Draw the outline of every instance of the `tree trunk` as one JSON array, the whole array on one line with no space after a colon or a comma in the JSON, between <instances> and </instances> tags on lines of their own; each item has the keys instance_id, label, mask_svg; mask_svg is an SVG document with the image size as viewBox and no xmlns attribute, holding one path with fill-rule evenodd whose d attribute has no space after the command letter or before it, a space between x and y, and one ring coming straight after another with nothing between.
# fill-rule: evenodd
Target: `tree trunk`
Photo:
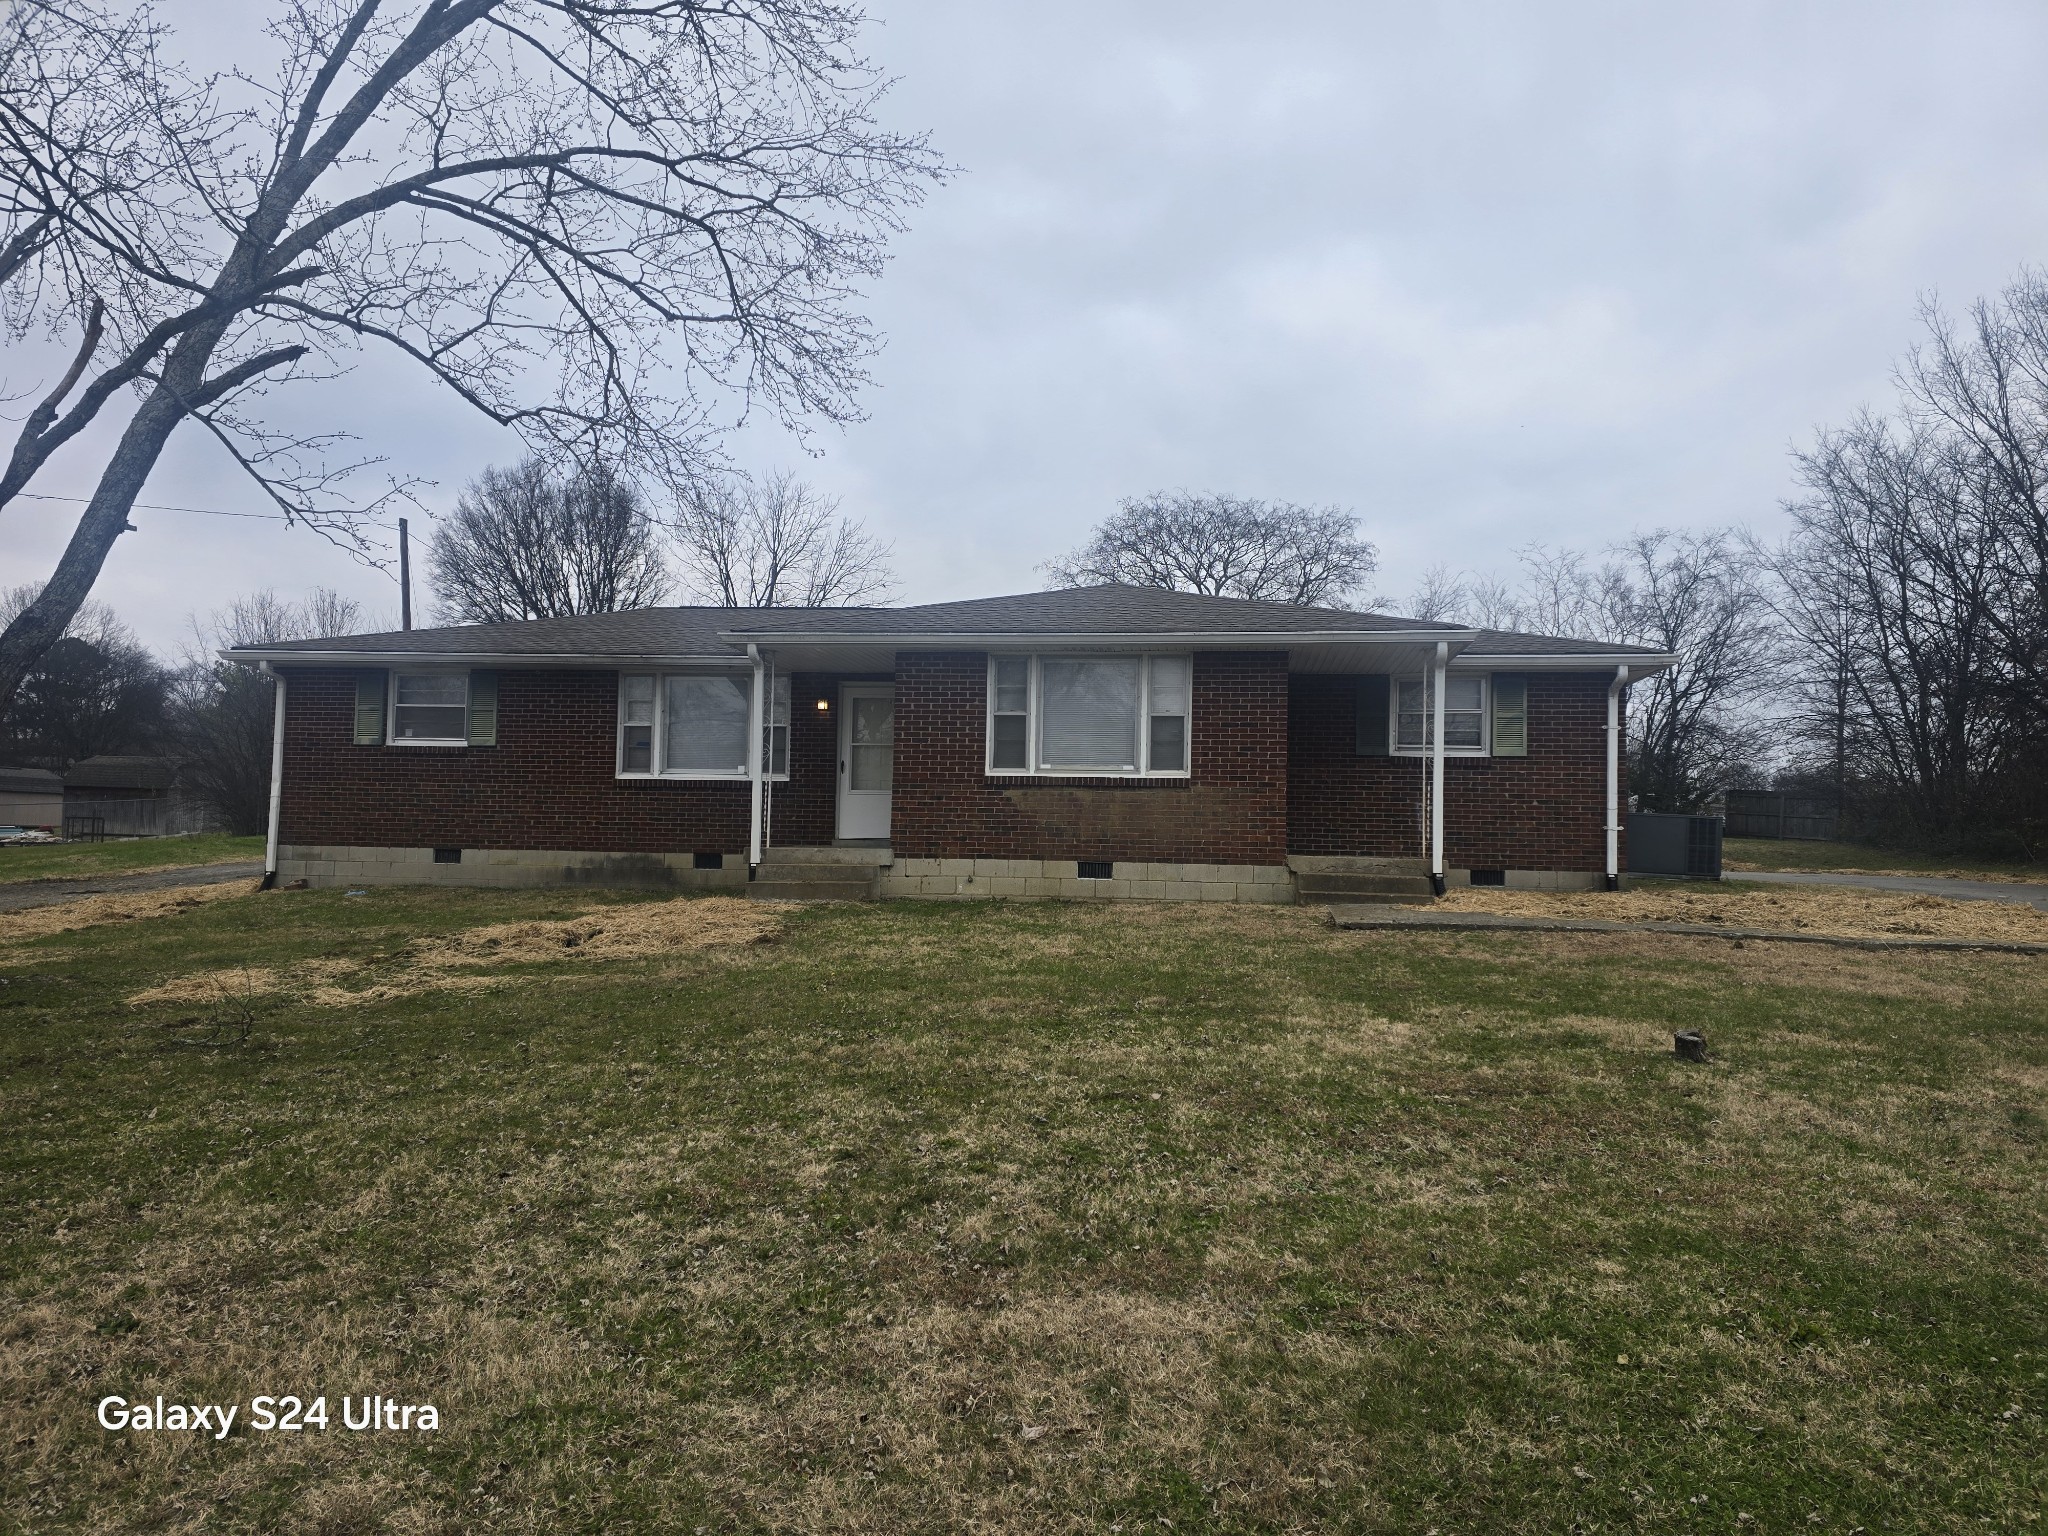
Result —
<instances>
[{"instance_id":1,"label":"tree trunk","mask_svg":"<svg viewBox=\"0 0 2048 1536\"><path fill-rule=\"evenodd\" d=\"M52 576L35 599L0 636L0 710L10 706L23 678L61 637L89 595L117 538L129 528L128 515L170 434L184 414L175 389L161 382L154 388L128 424Z\"/></svg>"}]
</instances>

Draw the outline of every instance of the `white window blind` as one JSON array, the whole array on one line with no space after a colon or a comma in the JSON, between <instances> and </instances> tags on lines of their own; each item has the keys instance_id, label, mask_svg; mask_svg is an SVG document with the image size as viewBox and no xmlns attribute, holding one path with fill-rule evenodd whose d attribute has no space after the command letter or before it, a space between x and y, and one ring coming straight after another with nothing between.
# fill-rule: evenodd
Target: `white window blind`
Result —
<instances>
[{"instance_id":1,"label":"white window blind","mask_svg":"<svg viewBox=\"0 0 2048 1536\"><path fill-rule=\"evenodd\" d=\"M1041 662L1041 710L1039 768L1069 771L1094 769L1111 772L1137 772L1137 721L1140 683L1139 658L1074 659L1046 657Z\"/></svg>"},{"instance_id":2,"label":"white window blind","mask_svg":"<svg viewBox=\"0 0 2048 1536\"><path fill-rule=\"evenodd\" d=\"M1154 772L1183 771L1188 767L1187 748L1187 727L1190 663L1187 657L1154 657L1149 660L1149 684L1147 697L1148 731L1148 770Z\"/></svg>"},{"instance_id":3,"label":"white window blind","mask_svg":"<svg viewBox=\"0 0 2048 1536\"><path fill-rule=\"evenodd\" d=\"M1477 752L1485 749L1485 677L1454 673L1446 678L1445 701L1445 747L1447 752ZM1434 741L1434 697L1429 678L1401 679L1396 687L1396 750L1407 752L1427 751Z\"/></svg>"},{"instance_id":4,"label":"white window blind","mask_svg":"<svg viewBox=\"0 0 2048 1536\"><path fill-rule=\"evenodd\" d=\"M663 770L669 772L745 775L748 762L748 687L745 681L725 676L671 676L665 679L664 699Z\"/></svg>"},{"instance_id":5,"label":"white window blind","mask_svg":"<svg viewBox=\"0 0 2048 1536\"><path fill-rule=\"evenodd\" d=\"M993 663L990 760L992 768L1004 770L1024 770L1030 765L1028 745L1030 658L1021 656L997 657Z\"/></svg>"},{"instance_id":6,"label":"white window blind","mask_svg":"<svg viewBox=\"0 0 2048 1536\"><path fill-rule=\"evenodd\" d=\"M655 695L655 679L649 675L624 676L621 680L621 710L619 771L627 773L648 773L652 771Z\"/></svg>"},{"instance_id":7,"label":"white window blind","mask_svg":"<svg viewBox=\"0 0 2048 1536\"><path fill-rule=\"evenodd\" d=\"M988 663L987 766L991 773L1136 776L1186 774L1189 767L1193 664L1187 655L994 655Z\"/></svg>"},{"instance_id":8,"label":"white window blind","mask_svg":"<svg viewBox=\"0 0 2048 1536\"><path fill-rule=\"evenodd\" d=\"M788 676L778 676L773 680L769 721L769 762L768 771L771 776L787 775L788 770L789 733L791 690Z\"/></svg>"},{"instance_id":9,"label":"white window blind","mask_svg":"<svg viewBox=\"0 0 2048 1536\"><path fill-rule=\"evenodd\" d=\"M467 742L468 735L468 677L464 673L413 674L399 673L396 679L393 732L395 740Z\"/></svg>"}]
</instances>

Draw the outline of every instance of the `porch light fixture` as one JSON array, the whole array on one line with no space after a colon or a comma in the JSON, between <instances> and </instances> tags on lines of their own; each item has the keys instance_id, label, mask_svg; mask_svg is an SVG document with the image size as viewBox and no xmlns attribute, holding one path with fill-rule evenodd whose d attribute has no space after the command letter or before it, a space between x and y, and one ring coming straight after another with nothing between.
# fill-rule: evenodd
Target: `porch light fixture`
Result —
<instances>
[{"instance_id":1,"label":"porch light fixture","mask_svg":"<svg viewBox=\"0 0 2048 1536\"><path fill-rule=\"evenodd\" d=\"M829 709L829 701L825 699L819 699L816 703L816 708L820 711L825 711Z\"/></svg>"}]
</instances>

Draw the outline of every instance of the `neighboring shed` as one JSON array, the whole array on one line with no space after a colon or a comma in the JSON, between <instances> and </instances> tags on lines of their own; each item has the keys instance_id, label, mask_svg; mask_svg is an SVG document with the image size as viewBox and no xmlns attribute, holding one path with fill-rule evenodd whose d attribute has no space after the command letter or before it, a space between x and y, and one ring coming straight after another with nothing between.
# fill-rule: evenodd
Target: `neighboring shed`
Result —
<instances>
[{"instance_id":1,"label":"neighboring shed","mask_svg":"<svg viewBox=\"0 0 2048 1536\"><path fill-rule=\"evenodd\" d=\"M0 825L30 828L56 828L61 824L64 813L64 784L57 774L46 770L16 767L0 767Z\"/></svg>"},{"instance_id":2,"label":"neighboring shed","mask_svg":"<svg viewBox=\"0 0 2048 1536\"><path fill-rule=\"evenodd\" d=\"M73 836L151 836L207 830L212 822L204 807L181 789L175 763L163 757L102 755L78 761L64 774L64 816Z\"/></svg>"}]
</instances>

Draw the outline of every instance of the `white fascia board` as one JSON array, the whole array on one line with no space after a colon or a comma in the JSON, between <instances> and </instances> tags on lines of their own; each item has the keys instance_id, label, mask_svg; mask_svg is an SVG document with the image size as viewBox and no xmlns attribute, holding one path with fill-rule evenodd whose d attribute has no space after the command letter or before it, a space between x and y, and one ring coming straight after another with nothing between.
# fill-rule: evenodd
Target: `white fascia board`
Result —
<instances>
[{"instance_id":1,"label":"white fascia board","mask_svg":"<svg viewBox=\"0 0 2048 1536\"><path fill-rule=\"evenodd\" d=\"M750 664L745 656L725 652L712 655L580 653L485 653L256 649L220 649L216 654L223 660L233 662L258 662L268 665L352 666L358 668L399 665L522 668L570 668L604 670L691 666L746 671Z\"/></svg>"},{"instance_id":2,"label":"white fascia board","mask_svg":"<svg viewBox=\"0 0 2048 1536\"><path fill-rule=\"evenodd\" d=\"M1005 632L958 633L792 632L720 632L720 639L762 645L847 646L888 646L901 649L1070 648L1166 648L1195 646L1220 649L1280 649L1312 645L1408 645L1444 642L1460 648L1477 640L1479 632L1465 629L1444 630L1279 632L1148 631L1113 633Z\"/></svg>"},{"instance_id":3,"label":"white fascia board","mask_svg":"<svg viewBox=\"0 0 2048 1536\"><path fill-rule=\"evenodd\" d=\"M1633 675L1661 670L1677 665L1681 658L1673 653L1572 653L1551 655L1529 654L1476 654L1468 653L1452 658L1451 669L1469 671L1590 671L1609 672L1622 665L1629 666Z\"/></svg>"}]
</instances>

